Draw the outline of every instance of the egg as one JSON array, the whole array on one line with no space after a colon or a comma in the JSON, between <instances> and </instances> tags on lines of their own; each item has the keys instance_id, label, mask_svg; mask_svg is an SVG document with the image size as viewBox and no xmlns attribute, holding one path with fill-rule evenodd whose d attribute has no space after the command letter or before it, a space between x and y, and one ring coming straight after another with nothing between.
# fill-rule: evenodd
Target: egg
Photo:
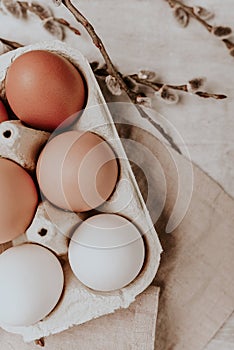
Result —
<instances>
[{"instance_id":1,"label":"egg","mask_svg":"<svg viewBox=\"0 0 234 350\"><path fill-rule=\"evenodd\" d=\"M10 248L0 255L0 311L0 323L12 326L30 326L41 320L51 312L59 301L63 289L64 281L64 277L62 268L59 261L54 254L45 248L34 244L25 244Z\"/></svg>"},{"instance_id":2,"label":"egg","mask_svg":"<svg viewBox=\"0 0 234 350\"><path fill-rule=\"evenodd\" d=\"M1 158L0 161L0 234L0 243L4 243L13 239L25 232L25 231L32 221L38 201L38 196L36 187L30 175L20 166L12 161Z\"/></svg>"},{"instance_id":3,"label":"egg","mask_svg":"<svg viewBox=\"0 0 234 350\"><path fill-rule=\"evenodd\" d=\"M4 105L2 101L0 99L0 122L2 122L8 120L8 114Z\"/></svg>"},{"instance_id":4,"label":"egg","mask_svg":"<svg viewBox=\"0 0 234 350\"><path fill-rule=\"evenodd\" d=\"M45 50L34 50L23 54L16 58L10 66L7 72L5 82L6 96L11 108L17 117L31 127L48 131L52 131L56 128L70 116L80 111L84 106L86 98L86 87L82 76L70 61L59 55Z\"/></svg>"},{"instance_id":5,"label":"egg","mask_svg":"<svg viewBox=\"0 0 234 350\"><path fill-rule=\"evenodd\" d=\"M89 218L85 221L77 228L72 237L69 246L69 262L75 276L86 286L97 291L113 291L124 287L134 280L142 268L144 260L145 252L144 242L140 233L136 227L128 220L116 214L100 214Z\"/></svg>"},{"instance_id":6,"label":"egg","mask_svg":"<svg viewBox=\"0 0 234 350\"><path fill-rule=\"evenodd\" d=\"M114 190L118 176L118 164L114 153L110 146L101 138L97 135L91 132L69 131L58 135L51 140L43 149L39 157L37 165L37 177L40 188L45 197L52 203L60 208L76 212L83 212L97 207L107 200Z\"/></svg>"}]
</instances>

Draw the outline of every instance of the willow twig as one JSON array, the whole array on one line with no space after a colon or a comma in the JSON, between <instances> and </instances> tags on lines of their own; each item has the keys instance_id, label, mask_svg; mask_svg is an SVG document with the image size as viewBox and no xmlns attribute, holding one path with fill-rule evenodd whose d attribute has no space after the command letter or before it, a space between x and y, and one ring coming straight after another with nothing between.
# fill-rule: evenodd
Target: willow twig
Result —
<instances>
[{"instance_id":1,"label":"willow twig","mask_svg":"<svg viewBox=\"0 0 234 350\"><path fill-rule=\"evenodd\" d=\"M119 84L122 89L127 93L130 98L134 103L136 102L137 94L131 91L125 83L121 75L117 70L114 65L102 41L91 24L83 14L72 4L70 0L63 0L62 2L73 15L76 19L86 30L90 36L94 44L100 51L107 66L107 70L109 74L115 77Z\"/></svg>"},{"instance_id":2,"label":"willow twig","mask_svg":"<svg viewBox=\"0 0 234 350\"><path fill-rule=\"evenodd\" d=\"M81 35L80 31L76 28L72 26L71 25L69 22L62 18L55 18L54 16L53 20L66 27L71 30L74 34L79 35Z\"/></svg>"},{"instance_id":3,"label":"willow twig","mask_svg":"<svg viewBox=\"0 0 234 350\"><path fill-rule=\"evenodd\" d=\"M179 153L181 153L179 148L169 134L164 130L162 126L153 119L151 117L142 106L148 102L149 98L144 95L144 93L135 89L136 83L138 86L142 85L150 87L155 91L160 91L162 99L169 103L176 103L178 100L178 96L174 94L171 90L177 90L185 92L190 92L204 98L222 99L227 97L225 95L209 93L204 91L198 91L198 89L202 84L202 79L194 79L183 85L174 85L159 83L146 78L147 79L141 79L141 75L131 74L133 75L124 76L120 73L113 63L102 41L91 24L83 14L74 6L70 0L62 0L63 5L70 11L77 21L79 23L85 28L94 44L99 50L105 62L105 68L97 69L95 73L102 71L106 79L107 86L112 93L118 95L121 90L125 91L125 92L133 103L136 104L136 107L142 118L146 119L154 127L158 130L171 146L174 149ZM58 22L58 23L76 31L76 35L80 33L64 19L51 18L52 20ZM18 2L24 11L30 11L35 13L35 8L30 4L26 2ZM13 49L23 46L21 44L3 39L0 38L1 41ZM36 11L41 20L48 20L48 14L44 14ZM169 2L171 7L173 7L175 3L180 4L180 0L165 0ZM132 86L131 81L134 81L134 86ZM190 8L186 6L188 12ZM144 71L143 75L148 71Z\"/></svg>"},{"instance_id":4,"label":"willow twig","mask_svg":"<svg viewBox=\"0 0 234 350\"><path fill-rule=\"evenodd\" d=\"M206 28L207 31L211 32L213 27L203 19L194 12L194 8L186 5L179 0L166 0L170 6L171 8L175 8L175 6L179 6L185 10L189 15L195 19L202 25Z\"/></svg>"},{"instance_id":5,"label":"willow twig","mask_svg":"<svg viewBox=\"0 0 234 350\"><path fill-rule=\"evenodd\" d=\"M217 37L219 37L229 51L231 56L234 56L234 44L230 39L226 38L222 38L222 35L220 35L222 30L229 30L230 35L232 31L231 28L227 27L220 26L218 27L213 26L208 23L207 20L198 15L195 10L196 7L192 7L185 4L182 1L178 0L165 0L169 5L174 10L179 8L184 10L188 17L189 18L191 17L201 24L209 33L213 34Z\"/></svg>"},{"instance_id":6,"label":"willow twig","mask_svg":"<svg viewBox=\"0 0 234 350\"><path fill-rule=\"evenodd\" d=\"M36 12L35 8L32 3L29 3L25 1L18 1L18 3L24 11L33 13L39 17L42 21L47 20L48 18L43 12L37 11ZM81 35L80 31L76 28L72 26L69 22L62 18L57 18L53 16L52 18L51 16L51 20L58 23L63 26L68 28L70 30L75 34L77 35Z\"/></svg>"},{"instance_id":7,"label":"willow twig","mask_svg":"<svg viewBox=\"0 0 234 350\"><path fill-rule=\"evenodd\" d=\"M178 85L174 85L156 82L153 82L146 79L140 79L137 74L131 74L133 75L129 75L129 77L139 84L146 86L157 92L158 91L164 86L166 85L169 88L174 90L178 90L184 92L190 93L189 89L188 88L188 84ZM200 97L207 98L211 98L219 100L221 99L225 99L227 96L223 94L218 94L210 93L202 91L197 91L193 93L197 95Z\"/></svg>"},{"instance_id":8,"label":"willow twig","mask_svg":"<svg viewBox=\"0 0 234 350\"><path fill-rule=\"evenodd\" d=\"M7 39L0 37L0 42L1 42L6 45L13 50L18 48L23 47L23 45L17 42L13 41L11 41Z\"/></svg>"},{"instance_id":9,"label":"willow twig","mask_svg":"<svg viewBox=\"0 0 234 350\"><path fill-rule=\"evenodd\" d=\"M106 64L107 72L115 78L122 90L124 90L132 102L136 104L137 109L142 117L148 120L163 136L169 143L171 147L181 154L180 148L176 145L171 136L167 134L161 126L157 123L145 112L141 106L137 104L137 98L139 94L131 90L125 82L120 72L118 72L111 59L101 39L96 32L94 28L84 15L72 4L70 0L63 0L62 2L67 9L71 12L76 19L86 30L90 36L95 46L99 49L102 56Z\"/></svg>"}]
</instances>

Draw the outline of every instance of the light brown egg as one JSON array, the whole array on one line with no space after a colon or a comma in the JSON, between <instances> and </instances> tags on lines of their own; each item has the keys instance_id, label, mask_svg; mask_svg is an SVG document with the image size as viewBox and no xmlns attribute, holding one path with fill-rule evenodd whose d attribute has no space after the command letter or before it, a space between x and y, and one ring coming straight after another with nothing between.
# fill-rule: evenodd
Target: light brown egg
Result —
<instances>
[{"instance_id":1,"label":"light brown egg","mask_svg":"<svg viewBox=\"0 0 234 350\"><path fill-rule=\"evenodd\" d=\"M4 105L2 101L0 99L0 122L8 120L8 114Z\"/></svg>"},{"instance_id":2,"label":"light brown egg","mask_svg":"<svg viewBox=\"0 0 234 350\"><path fill-rule=\"evenodd\" d=\"M28 125L37 129L52 131L56 128L70 116L80 111L84 106L86 98L86 91L84 82L81 75L71 62L61 56L51 52L42 50L35 50L23 54L15 59L9 68L6 77L6 96L11 108L18 118Z\"/></svg>"},{"instance_id":3,"label":"light brown egg","mask_svg":"<svg viewBox=\"0 0 234 350\"><path fill-rule=\"evenodd\" d=\"M40 188L43 193L48 200L58 207L76 212L83 212L95 208L103 203L111 194L115 187L118 175L118 164L114 153L108 144L101 138L97 135L90 132L70 131L61 134L53 138L45 147L40 155L37 166L37 177Z\"/></svg>"},{"instance_id":4,"label":"light brown egg","mask_svg":"<svg viewBox=\"0 0 234 350\"><path fill-rule=\"evenodd\" d=\"M0 230L0 243L4 243L14 239L21 234L23 234L32 221L38 201L37 191L34 183L31 177L23 168L12 161L2 158L0 161Z\"/></svg>"}]
</instances>

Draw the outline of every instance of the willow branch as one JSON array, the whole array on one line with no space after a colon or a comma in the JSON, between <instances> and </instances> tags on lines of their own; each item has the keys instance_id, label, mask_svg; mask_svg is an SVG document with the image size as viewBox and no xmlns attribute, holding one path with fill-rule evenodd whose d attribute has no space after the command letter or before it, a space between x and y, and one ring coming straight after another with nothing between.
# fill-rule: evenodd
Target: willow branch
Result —
<instances>
[{"instance_id":1,"label":"willow branch","mask_svg":"<svg viewBox=\"0 0 234 350\"><path fill-rule=\"evenodd\" d=\"M76 28L72 26L71 25L69 22L62 18L53 18L54 21L66 27L71 30L74 34L79 35L81 35L80 31Z\"/></svg>"},{"instance_id":2,"label":"willow branch","mask_svg":"<svg viewBox=\"0 0 234 350\"><path fill-rule=\"evenodd\" d=\"M142 118L144 118L154 126L177 152L181 153L180 149L175 143L171 136L167 134L163 127L150 117L140 104L142 103L141 93L137 92L130 86L126 82L126 77L121 74L114 65L102 41L91 24L83 14L74 6L70 0L63 0L62 2L65 7L70 11L77 21L79 23L85 28L94 44L99 50L105 62L107 75L114 77L119 86L128 96L132 102L136 104L136 107ZM181 85L171 85L150 81L146 79L141 79L135 74L127 76L127 77L133 80L138 84L147 86L151 88L155 91L159 91L164 85L168 88L185 92L190 92L187 84ZM203 91L192 92L200 97L207 98L223 99L227 97L225 95L208 93ZM21 44L0 38L1 41L13 49L24 46ZM26 2L19 2L25 11L30 11L35 13L35 9L31 8L31 5ZM62 18L58 19L52 18L59 23L75 30L67 21ZM167 0L171 7L175 7L175 3L183 5L179 0ZM48 18L43 15L36 14L43 20ZM186 6L188 12L190 8Z\"/></svg>"},{"instance_id":3,"label":"willow branch","mask_svg":"<svg viewBox=\"0 0 234 350\"><path fill-rule=\"evenodd\" d=\"M25 1L18 1L18 3L24 11L33 13L34 14L38 16L42 21L48 19L48 17L43 14L44 13L36 12L33 6L29 3ZM80 31L76 28L72 26L69 22L62 18L60 18L52 17L51 19L55 22L56 22L72 31L73 33L77 35L81 35Z\"/></svg>"},{"instance_id":4,"label":"willow branch","mask_svg":"<svg viewBox=\"0 0 234 350\"><path fill-rule=\"evenodd\" d=\"M203 19L195 13L192 7L186 5L179 0L166 0L170 6L171 8L175 8L175 6L179 6L184 9L187 13L188 14L196 20L202 25L206 28L207 31L211 32L213 27L209 24Z\"/></svg>"},{"instance_id":5,"label":"willow branch","mask_svg":"<svg viewBox=\"0 0 234 350\"><path fill-rule=\"evenodd\" d=\"M146 86L150 88L155 91L159 91L165 84L168 88L170 88L174 90L178 90L184 92L190 93L189 89L188 91L188 86L187 84L179 85L174 85L156 82L153 82L146 79L141 79L135 74L131 74L133 75L129 75L129 77L139 84ZM197 95L197 96L205 98L211 98L219 100L224 99L227 97L226 95L222 94L218 94L210 93L202 91L197 91L193 93Z\"/></svg>"},{"instance_id":6,"label":"willow branch","mask_svg":"<svg viewBox=\"0 0 234 350\"><path fill-rule=\"evenodd\" d=\"M145 112L141 106L137 104L137 100L138 94L130 89L125 82L122 76L118 71L114 65L101 39L96 32L94 28L84 15L72 4L70 0L63 0L62 2L66 8L70 11L78 22L85 28L92 40L94 44L99 50L106 64L107 68L107 72L114 77L117 81L122 90L124 90L132 102L136 103L136 107L142 117L148 120L163 136L169 143L171 147L181 154L180 148L176 145L171 136L167 134L161 126L157 123Z\"/></svg>"},{"instance_id":7,"label":"willow branch","mask_svg":"<svg viewBox=\"0 0 234 350\"><path fill-rule=\"evenodd\" d=\"M78 22L85 28L92 40L95 46L99 49L102 56L107 66L107 70L109 74L115 77L118 82L120 86L127 94L134 103L136 102L137 94L131 91L125 83L121 75L117 70L114 65L102 41L91 24L83 14L72 4L70 0L63 0L63 3L67 8L73 15Z\"/></svg>"},{"instance_id":8,"label":"willow branch","mask_svg":"<svg viewBox=\"0 0 234 350\"><path fill-rule=\"evenodd\" d=\"M173 10L174 9L177 7L179 7L183 9L187 14L187 15L191 17L201 24L209 33L213 33L213 32L215 28L211 25L204 19L200 17L196 12L195 14L194 8L184 4L184 3L179 0L165 0ZM234 43L229 39L225 38L221 39L221 40L229 51L232 56L234 56Z\"/></svg>"},{"instance_id":9,"label":"willow branch","mask_svg":"<svg viewBox=\"0 0 234 350\"><path fill-rule=\"evenodd\" d=\"M11 41L4 38L0 37L0 42L1 42L6 45L13 50L18 48L23 47L23 45L17 42Z\"/></svg>"}]
</instances>

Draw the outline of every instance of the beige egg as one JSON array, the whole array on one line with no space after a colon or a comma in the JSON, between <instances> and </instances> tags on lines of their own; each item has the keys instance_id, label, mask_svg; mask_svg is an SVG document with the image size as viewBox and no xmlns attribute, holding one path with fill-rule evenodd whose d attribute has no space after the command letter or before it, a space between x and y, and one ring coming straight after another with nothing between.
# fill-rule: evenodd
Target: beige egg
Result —
<instances>
[{"instance_id":1,"label":"beige egg","mask_svg":"<svg viewBox=\"0 0 234 350\"><path fill-rule=\"evenodd\" d=\"M40 188L46 198L55 205L63 209L79 212L87 211L97 207L107 200L114 190L118 176L118 164L114 153L110 146L101 138L97 135L90 132L68 131L53 138L45 147L40 155L37 166L37 177Z\"/></svg>"},{"instance_id":2,"label":"beige egg","mask_svg":"<svg viewBox=\"0 0 234 350\"><path fill-rule=\"evenodd\" d=\"M38 197L36 187L30 175L20 166L12 161L2 158L0 161L0 194L1 192L0 201L0 243L4 243L11 240L24 233L33 219L38 201Z\"/></svg>"}]
</instances>

